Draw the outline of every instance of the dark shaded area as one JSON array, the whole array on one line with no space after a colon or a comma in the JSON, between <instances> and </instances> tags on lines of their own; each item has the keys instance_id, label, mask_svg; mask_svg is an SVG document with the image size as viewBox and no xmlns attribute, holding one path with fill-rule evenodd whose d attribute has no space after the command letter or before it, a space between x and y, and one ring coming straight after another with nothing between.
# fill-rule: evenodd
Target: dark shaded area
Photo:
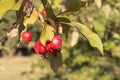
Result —
<instances>
[{"instance_id":1,"label":"dark shaded area","mask_svg":"<svg viewBox=\"0 0 120 80\"><path fill-rule=\"evenodd\" d=\"M29 49L25 47L21 47L23 48L17 48L14 54L16 57L16 55L29 56L33 54L33 49Z\"/></svg>"}]
</instances>

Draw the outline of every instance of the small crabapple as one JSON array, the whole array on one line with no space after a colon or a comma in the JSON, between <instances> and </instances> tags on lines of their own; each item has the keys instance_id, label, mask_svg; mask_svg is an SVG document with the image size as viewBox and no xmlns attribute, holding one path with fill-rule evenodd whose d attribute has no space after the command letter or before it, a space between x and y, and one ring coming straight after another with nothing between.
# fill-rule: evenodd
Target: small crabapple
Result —
<instances>
[{"instance_id":1,"label":"small crabapple","mask_svg":"<svg viewBox=\"0 0 120 80\"><path fill-rule=\"evenodd\" d=\"M51 42L51 47L54 49L59 49L60 48L62 44L62 40L60 36L54 36L54 37Z\"/></svg>"},{"instance_id":2,"label":"small crabapple","mask_svg":"<svg viewBox=\"0 0 120 80\"><path fill-rule=\"evenodd\" d=\"M39 54L42 54L47 52L45 48L40 41L39 41L35 43L34 48L35 52Z\"/></svg>"},{"instance_id":3,"label":"small crabapple","mask_svg":"<svg viewBox=\"0 0 120 80\"><path fill-rule=\"evenodd\" d=\"M47 52L49 52L51 54L55 54L57 50L53 49L51 46L51 42L47 42L46 44L46 48Z\"/></svg>"},{"instance_id":4,"label":"small crabapple","mask_svg":"<svg viewBox=\"0 0 120 80\"><path fill-rule=\"evenodd\" d=\"M24 31L21 36L22 40L26 42L30 42L32 38L32 33L29 31Z\"/></svg>"},{"instance_id":5,"label":"small crabapple","mask_svg":"<svg viewBox=\"0 0 120 80\"><path fill-rule=\"evenodd\" d=\"M46 16L46 12L47 11L43 10L39 13L41 13L41 15Z\"/></svg>"}]
</instances>

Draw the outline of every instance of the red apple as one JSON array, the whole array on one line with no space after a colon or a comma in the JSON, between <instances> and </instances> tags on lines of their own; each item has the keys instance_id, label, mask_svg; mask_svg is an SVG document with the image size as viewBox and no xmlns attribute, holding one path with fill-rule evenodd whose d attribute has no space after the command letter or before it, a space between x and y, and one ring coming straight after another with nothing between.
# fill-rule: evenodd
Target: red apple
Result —
<instances>
[{"instance_id":1,"label":"red apple","mask_svg":"<svg viewBox=\"0 0 120 80\"><path fill-rule=\"evenodd\" d=\"M50 54L56 54L57 50L56 50L52 48L49 50Z\"/></svg>"},{"instance_id":2,"label":"red apple","mask_svg":"<svg viewBox=\"0 0 120 80\"><path fill-rule=\"evenodd\" d=\"M51 46L51 42L47 42L46 44L46 48L47 52L49 52L51 54L55 54L57 50L53 49Z\"/></svg>"},{"instance_id":3,"label":"red apple","mask_svg":"<svg viewBox=\"0 0 120 80\"><path fill-rule=\"evenodd\" d=\"M26 31L24 32L23 32L21 36L23 41L28 42L30 42L32 38L32 33L30 31Z\"/></svg>"},{"instance_id":4,"label":"red apple","mask_svg":"<svg viewBox=\"0 0 120 80\"><path fill-rule=\"evenodd\" d=\"M35 43L34 48L35 52L41 54L43 54L47 52L45 48L40 41L39 41Z\"/></svg>"},{"instance_id":5,"label":"red apple","mask_svg":"<svg viewBox=\"0 0 120 80\"><path fill-rule=\"evenodd\" d=\"M41 13L41 15L46 16L46 12L47 11L43 10L39 13Z\"/></svg>"},{"instance_id":6,"label":"red apple","mask_svg":"<svg viewBox=\"0 0 120 80\"><path fill-rule=\"evenodd\" d=\"M62 40L60 36L54 36L54 37L51 42L51 47L54 49L59 49L60 48L62 44Z\"/></svg>"}]
</instances>

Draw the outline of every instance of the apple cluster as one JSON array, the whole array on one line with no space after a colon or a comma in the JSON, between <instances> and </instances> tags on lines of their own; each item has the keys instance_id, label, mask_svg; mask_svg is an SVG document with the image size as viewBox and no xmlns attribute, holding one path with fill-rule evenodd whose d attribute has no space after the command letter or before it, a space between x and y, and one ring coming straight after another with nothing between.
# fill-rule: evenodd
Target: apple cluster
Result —
<instances>
[{"instance_id":1,"label":"apple cluster","mask_svg":"<svg viewBox=\"0 0 120 80\"><path fill-rule=\"evenodd\" d=\"M61 47L62 43L62 40L60 36L56 35L56 37L55 35L51 41L47 41L45 46L43 46L43 44L39 41L35 43L34 47L34 51L39 54L43 55L47 55L45 54L48 53L48 52L54 55L58 52L56 51L59 51ZM30 42L32 38L32 33L29 31L24 31L23 33L22 31L21 37L24 42ZM43 9L40 13L41 15L46 16L46 11L44 10Z\"/></svg>"},{"instance_id":2,"label":"apple cluster","mask_svg":"<svg viewBox=\"0 0 120 80\"><path fill-rule=\"evenodd\" d=\"M60 36L56 35L56 37L55 35L51 41L47 41L45 46L43 46L43 44L39 41L35 43L34 48L35 52L39 54L42 54L43 55L49 52L50 53L54 55L55 55L58 50L60 50L62 44L62 40Z\"/></svg>"},{"instance_id":3,"label":"apple cluster","mask_svg":"<svg viewBox=\"0 0 120 80\"><path fill-rule=\"evenodd\" d=\"M62 40L60 36L56 35L56 37L55 35L51 41L47 41L45 46L43 46L43 44L39 41L35 43L34 48L34 49L36 53L44 55L44 54L48 53L48 52L52 54L56 54L57 51L60 50L62 44ZM32 33L29 31L24 31L21 35L22 40L25 42L30 42L32 38Z\"/></svg>"}]
</instances>

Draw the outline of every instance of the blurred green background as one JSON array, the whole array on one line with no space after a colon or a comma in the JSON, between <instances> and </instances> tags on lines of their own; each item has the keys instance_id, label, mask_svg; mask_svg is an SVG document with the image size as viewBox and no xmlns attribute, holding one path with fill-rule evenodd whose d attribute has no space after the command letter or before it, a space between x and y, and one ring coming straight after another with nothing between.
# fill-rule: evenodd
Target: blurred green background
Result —
<instances>
[{"instance_id":1,"label":"blurred green background","mask_svg":"<svg viewBox=\"0 0 120 80\"><path fill-rule=\"evenodd\" d=\"M33 32L33 37L32 41L28 44L26 43L22 43L19 48L18 46L17 48L18 38L19 37L11 38L4 37L12 24L16 21L15 11L8 11L3 17L2 21L0 21L0 57L1 55L0 62L0 80L52 80L120 80L120 0L89 0L87 8L83 8L78 11L79 12L70 13L66 13L61 16L63 16L68 18L73 21L77 21L82 23L86 25L92 30L97 33L102 40L104 46L104 50L105 56L103 56L95 49L91 47L86 39L81 35L76 32L76 30L69 30L67 35L63 34L62 36L63 42L62 50L63 62L62 66L60 69L58 74L54 74L51 69L47 60L43 60L41 56L34 53L33 46L34 42L38 40L40 35L40 25L39 21L36 21L33 25L29 25L29 31ZM59 13L59 7L63 0L50 0L55 13L55 14ZM33 0L35 5L39 6L39 0ZM40 11L44 8L39 7L38 11Z\"/></svg>"}]
</instances>

